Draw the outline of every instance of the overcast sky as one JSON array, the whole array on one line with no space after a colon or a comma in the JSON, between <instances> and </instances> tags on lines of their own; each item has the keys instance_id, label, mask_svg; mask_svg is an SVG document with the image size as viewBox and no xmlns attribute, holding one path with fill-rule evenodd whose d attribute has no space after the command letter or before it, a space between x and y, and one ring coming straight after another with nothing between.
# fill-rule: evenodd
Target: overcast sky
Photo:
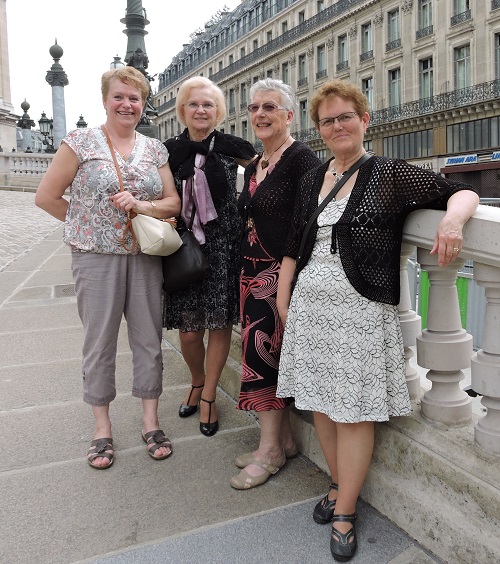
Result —
<instances>
[{"instance_id":1,"label":"overcast sky","mask_svg":"<svg viewBox=\"0 0 500 564\"><path fill-rule=\"evenodd\" d=\"M64 88L67 132L74 129L81 113L89 126L99 126L105 119L100 92L100 80L102 73L108 70L114 56L118 55L124 60L128 38L123 32L125 25L120 21L125 15L128 0L6 0L11 90L12 102L15 114L22 115L21 104L25 99L30 104L29 115L37 124L43 110L49 118L53 117L50 86L44 78L54 61L48 52L56 38L64 53L60 61L70 83ZM191 0L187 2L172 0L143 0L142 4L146 11L150 24L146 26L145 46L149 61L148 71L151 76L164 70L174 56L182 50L182 44L190 42L190 35L205 24L217 11L225 6L232 10L238 6L241 0ZM154 92L158 87L158 79L151 84Z\"/></svg>"}]
</instances>

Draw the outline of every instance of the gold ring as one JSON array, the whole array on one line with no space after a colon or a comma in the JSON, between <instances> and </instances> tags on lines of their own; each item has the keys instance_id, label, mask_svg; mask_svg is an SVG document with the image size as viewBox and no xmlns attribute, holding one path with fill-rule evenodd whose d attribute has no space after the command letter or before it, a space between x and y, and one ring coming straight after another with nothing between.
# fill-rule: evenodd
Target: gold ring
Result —
<instances>
[{"instance_id":1,"label":"gold ring","mask_svg":"<svg viewBox=\"0 0 500 564\"><path fill-rule=\"evenodd\" d=\"M454 252L459 252L459 248L455 247L453 249Z\"/></svg>"}]
</instances>

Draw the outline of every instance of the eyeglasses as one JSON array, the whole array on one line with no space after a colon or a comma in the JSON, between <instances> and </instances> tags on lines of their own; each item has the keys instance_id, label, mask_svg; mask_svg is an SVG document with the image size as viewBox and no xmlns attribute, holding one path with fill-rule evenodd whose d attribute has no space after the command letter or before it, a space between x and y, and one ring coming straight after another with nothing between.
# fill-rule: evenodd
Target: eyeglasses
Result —
<instances>
[{"instance_id":1,"label":"eyeglasses","mask_svg":"<svg viewBox=\"0 0 500 564\"><path fill-rule=\"evenodd\" d=\"M208 102L200 104L194 102L190 102L186 104L183 105L186 106L191 110L197 110L201 107L203 110L208 111L215 109L216 105L214 103Z\"/></svg>"},{"instance_id":2,"label":"eyeglasses","mask_svg":"<svg viewBox=\"0 0 500 564\"><path fill-rule=\"evenodd\" d=\"M320 127L325 128L329 128L333 126L336 120L340 125L344 125L350 123L354 117L358 115L357 112L348 112L339 115L335 117L329 117L321 119L317 122Z\"/></svg>"},{"instance_id":3,"label":"eyeglasses","mask_svg":"<svg viewBox=\"0 0 500 564\"><path fill-rule=\"evenodd\" d=\"M248 105L248 110L250 113L254 113L258 112L260 108L266 113L271 113L277 110L288 110L287 108L268 102L269 103L264 103L260 105L258 104L252 104Z\"/></svg>"}]
</instances>

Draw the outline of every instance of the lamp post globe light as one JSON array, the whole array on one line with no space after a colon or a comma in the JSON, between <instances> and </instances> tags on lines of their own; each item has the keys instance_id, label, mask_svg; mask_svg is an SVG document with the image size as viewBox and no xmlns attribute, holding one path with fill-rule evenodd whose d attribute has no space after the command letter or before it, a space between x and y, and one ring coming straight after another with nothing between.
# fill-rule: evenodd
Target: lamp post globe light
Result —
<instances>
[{"instance_id":1,"label":"lamp post globe light","mask_svg":"<svg viewBox=\"0 0 500 564\"><path fill-rule=\"evenodd\" d=\"M122 61L120 57L117 55L116 55L110 65L110 70L114 70L115 69L124 67L125 65Z\"/></svg>"},{"instance_id":2,"label":"lamp post globe light","mask_svg":"<svg viewBox=\"0 0 500 564\"><path fill-rule=\"evenodd\" d=\"M43 142L46 147L45 152L48 153L55 153L53 142L53 118L48 119L44 111L42 113L41 117L38 122L39 124L40 131L44 138Z\"/></svg>"}]
</instances>

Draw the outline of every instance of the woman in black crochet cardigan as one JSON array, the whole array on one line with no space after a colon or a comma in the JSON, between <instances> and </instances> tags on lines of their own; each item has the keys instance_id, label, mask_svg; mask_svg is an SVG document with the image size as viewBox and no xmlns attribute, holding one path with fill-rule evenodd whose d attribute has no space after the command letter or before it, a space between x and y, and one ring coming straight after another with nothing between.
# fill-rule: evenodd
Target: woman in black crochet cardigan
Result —
<instances>
[{"instance_id":1,"label":"woman in black crochet cardigan","mask_svg":"<svg viewBox=\"0 0 500 564\"><path fill-rule=\"evenodd\" d=\"M291 221L293 206L300 177L321 162L306 145L293 139L289 132L296 104L294 94L290 87L281 81L268 78L255 83L250 90L251 103L248 107L254 132L265 148L259 158L246 168L244 188L238 202L238 207L245 225L241 248L242 262L240 289L241 332L243 353L241 390L237 407L244 410L253 410L258 414L260 426L260 441L257 450L238 457L234 463L243 470L231 479L231 485L237 489L253 488L264 483L284 465L287 459L297 455L298 450L292 435L287 407L292 399L276 397L277 376L283 329L276 305L278 276Z\"/></svg>"},{"instance_id":2,"label":"woman in black crochet cardigan","mask_svg":"<svg viewBox=\"0 0 500 564\"><path fill-rule=\"evenodd\" d=\"M369 122L368 101L357 87L342 79L324 84L311 101L311 116L323 140L335 157L306 174L300 182L297 203L279 279L278 308L286 328L282 345L277 397L295 397L296 408L313 411L316 431L331 474L330 490L313 510L313 519L319 523L333 522L329 546L335 560L347 561L354 555L357 545L355 527L357 499L369 469L374 441L374 422L408 414L411 408L405 377L404 349L398 314L401 240L404 222L409 213L420 208L448 210L439 225L431 253L437 253L440 266L446 266L456 259L461 249L463 225L476 210L479 199L471 186L453 182L400 160L371 156L348 179L312 224L302 252L298 253L304 227L317 206L333 189L344 173L365 154L362 141ZM292 297L292 286L297 270L298 276Z\"/></svg>"}]
</instances>

